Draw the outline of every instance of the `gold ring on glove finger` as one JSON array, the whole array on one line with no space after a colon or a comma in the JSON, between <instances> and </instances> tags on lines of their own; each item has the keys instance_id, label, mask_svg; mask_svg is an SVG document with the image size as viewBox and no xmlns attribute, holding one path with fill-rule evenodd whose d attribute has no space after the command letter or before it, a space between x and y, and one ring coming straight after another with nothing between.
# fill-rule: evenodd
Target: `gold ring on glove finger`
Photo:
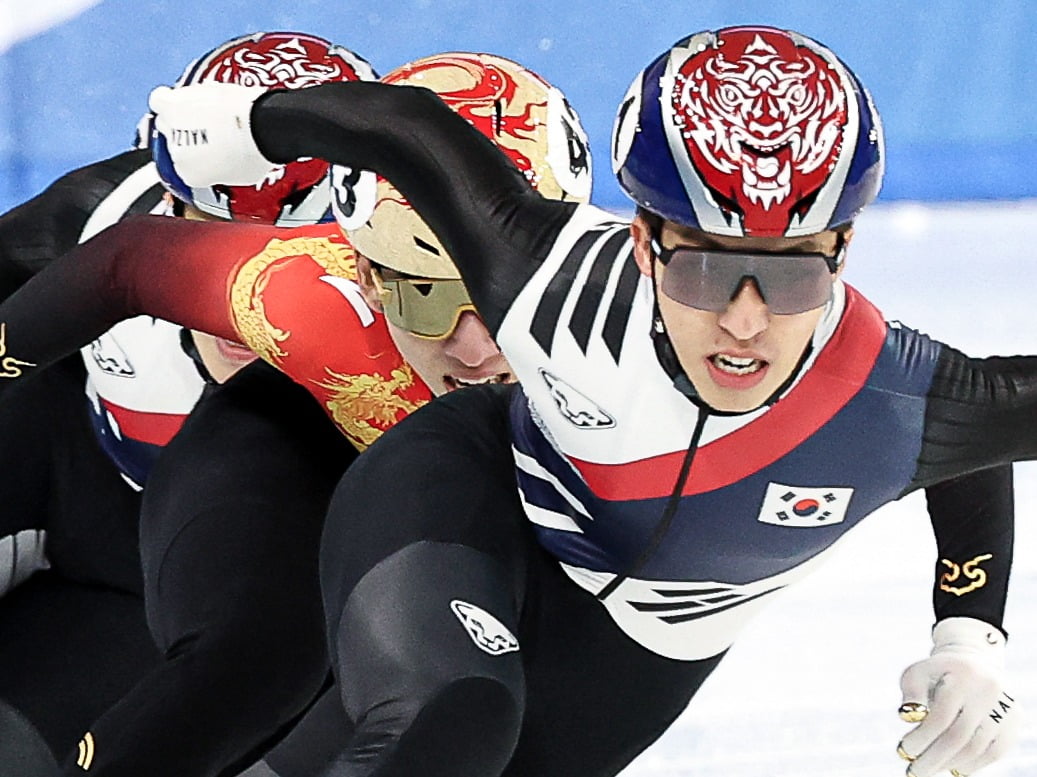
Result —
<instances>
[{"instance_id":1,"label":"gold ring on glove finger","mask_svg":"<svg viewBox=\"0 0 1037 777\"><path fill-rule=\"evenodd\" d=\"M918 723L924 720L929 713L929 709L925 704L917 702L905 702L898 709L898 715L904 722L911 723Z\"/></svg>"},{"instance_id":2,"label":"gold ring on glove finger","mask_svg":"<svg viewBox=\"0 0 1037 777\"><path fill-rule=\"evenodd\" d=\"M905 761L910 762L916 761L918 757L910 755L903 747L901 742L897 747L897 755ZM969 776L953 768L949 770L952 777L967 777ZM907 771L908 777L915 777L909 767Z\"/></svg>"},{"instance_id":3,"label":"gold ring on glove finger","mask_svg":"<svg viewBox=\"0 0 1037 777\"><path fill-rule=\"evenodd\" d=\"M897 755L903 760L909 762L916 761L917 757L910 754L904 749L902 743L899 743L896 749Z\"/></svg>"}]
</instances>

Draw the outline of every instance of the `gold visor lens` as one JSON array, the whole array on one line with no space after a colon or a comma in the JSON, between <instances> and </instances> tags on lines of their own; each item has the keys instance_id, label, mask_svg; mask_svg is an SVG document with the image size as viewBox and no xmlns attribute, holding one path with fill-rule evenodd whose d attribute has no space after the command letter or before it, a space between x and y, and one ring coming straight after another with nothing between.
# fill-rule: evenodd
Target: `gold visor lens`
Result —
<instances>
[{"instance_id":1,"label":"gold visor lens","mask_svg":"<svg viewBox=\"0 0 1037 777\"><path fill-rule=\"evenodd\" d=\"M430 339L444 339L452 334L462 314L467 310L476 310L462 280L390 279L381 278L383 291L383 308L386 318L395 325L419 337Z\"/></svg>"}]
</instances>

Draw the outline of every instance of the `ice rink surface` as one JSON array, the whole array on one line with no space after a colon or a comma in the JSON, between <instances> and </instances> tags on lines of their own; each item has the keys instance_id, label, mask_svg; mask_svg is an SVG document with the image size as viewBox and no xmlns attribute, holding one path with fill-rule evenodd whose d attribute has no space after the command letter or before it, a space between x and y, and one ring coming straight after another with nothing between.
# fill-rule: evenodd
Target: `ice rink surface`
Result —
<instances>
[{"instance_id":1,"label":"ice rink surface","mask_svg":"<svg viewBox=\"0 0 1037 777\"><path fill-rule=\"evenodd\" d=\"M915 493L874 513L845 538L835 557L820 572L784 593L783 598L752 622L677 723L623 773L623 777L871 777L903 775L905 766L894 749L909 726L897 718L900 673L910 664L927 656L930 646L932 570L937 558L922 493ZM874 206L859 219L844 278L877 304L889 320L899 320L973 356L1037 352L1037 201L920 205L907 202ZM1005 624L1009 634L1009 693L1030 707L1023 738L1010 757L980 772L985 777L1033 777L1037 772L1037 462L1015 465L1017 522L1015 560Z\"/></svg>"}]
</instances>

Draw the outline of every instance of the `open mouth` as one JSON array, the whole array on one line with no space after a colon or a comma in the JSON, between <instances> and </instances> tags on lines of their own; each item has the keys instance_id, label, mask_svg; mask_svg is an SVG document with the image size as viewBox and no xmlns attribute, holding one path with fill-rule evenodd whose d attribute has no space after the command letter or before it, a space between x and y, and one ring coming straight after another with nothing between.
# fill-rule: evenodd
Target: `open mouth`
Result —
<instances>
[{"instance_id":1,"label":"open mouth","mask_svg":"<svg viewBox=\"0 0 1037 777\"><path fill-rule=\"evenodd\" d=\"M738 376L746 376L758 372L769 364L764 360L746 357L737 357L724 354L715 354L708 359L718 371L729 375Z\"/></svg>"},{"instance_id":2,"label":"open mouth","mask_svg":"<svg viewBox=\"0 0 1037 777\"><path fill-rule=\"evenodd\" d=\"M457 376L447 375L442 379L449 390L453 390L466 387L494 384L508 383L513 382L514 378L510 372L504 372L482 377L470 377L464 378Z\"/></svg>"}]
</instances>

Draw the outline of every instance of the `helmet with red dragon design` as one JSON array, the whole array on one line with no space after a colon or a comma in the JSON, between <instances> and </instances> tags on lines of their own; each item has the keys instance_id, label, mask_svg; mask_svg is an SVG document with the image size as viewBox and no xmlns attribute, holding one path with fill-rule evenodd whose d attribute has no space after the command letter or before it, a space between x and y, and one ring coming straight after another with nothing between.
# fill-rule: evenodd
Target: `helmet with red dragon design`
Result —
<instances>
[{"instance_id":1,"label":"helmet with red dragon design","mask_svg":"<svg viewBox=\"0 0 1037 777\"><path fill-rule=\"evenodd\" d=\"M381 78L386 83L422 86L429 89L494 143L509 157L534 189L551 199L587 202L591 187L591 167L587 139L578 116L560 90L532 71L509 59L485 53L450 52L431 56L402 65ZM391 183L369 171L355 171L348 167L332 166L332 200L336 218L357 251L383 267L422 278L449 280L460 278L460 273L436 236Z\"/></svg>"},{"instance_id":2,"label":"helmet with red dragon design","mask_svg":"<svg viewBox=\"0 0 1037 777\"><path fill-rule=\"evenodd\" d=\"M298 32L259 32L233 39L219 45L190 64L176 82L176 87L208 82L228 83L277 89L295 89L336 81L374 80L378 77L367 61L353 52L319 37ZM150 132L150 147L160 176L167 189L178 199L209 215L225 219L250 221L287 226L314 224L332 219L328 180L329 164L319 159L302 159L282 165L272 165L270 173L261 183L250 186L213 185L208 187L190 187L179 176L162 134Z\"/></svg>"},{"instance_id":3,"label":"helmet with red dragon design","mask_svg":"<svg viewBox=\"0 0 1037 777\"><path fill-rule=\"evenodd\" d=\"M642 208L672 222L720 235L771 237L811 235L847 224L878 195L883 173L884 155L881 121L870 96L855 74L830 49L799 33L761 26L728 28L698 33L681 40L653 61L634 80L620 106L613 131L612 164L623 190Z\"/></svg>"}]
</instances>

